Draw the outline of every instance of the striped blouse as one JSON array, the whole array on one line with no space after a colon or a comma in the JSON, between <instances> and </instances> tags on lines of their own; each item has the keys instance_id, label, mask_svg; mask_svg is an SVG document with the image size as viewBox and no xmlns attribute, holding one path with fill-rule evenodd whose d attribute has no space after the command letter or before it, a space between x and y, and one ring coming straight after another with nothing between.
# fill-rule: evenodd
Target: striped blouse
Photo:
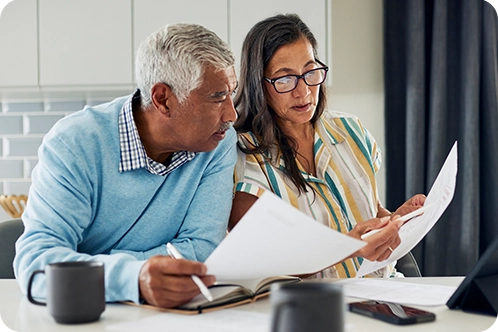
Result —
<instances>
[{"instance_id":1,"label":"striped blouse","mask_svg":"<svg viewBox=\"0 0 498 332\"><path fill-rule=\"evenodd\" d=\"M377 215L378 195L375 175L381 164L381 154L373 137L362 125L357 117L344 113L326 111L315 125L314 150L317 177L307 174L298 162L298 166L307 182L313 189L301 195L290 179L286 178L284 171L285 167L283 159L278 151L262 154L246 154L238 149L238 158L235 170L235 191L245 192L260 197L265 190L269 190L316 220L342 233L347 233L359 222L373 218ZM337 278L354 277L363 259L356 257L342 262L319 273L316 277ZM240 145L247 147L257 143L254 135L250 132L239 135L238 141Z\"/></svg>"}]
</instances>

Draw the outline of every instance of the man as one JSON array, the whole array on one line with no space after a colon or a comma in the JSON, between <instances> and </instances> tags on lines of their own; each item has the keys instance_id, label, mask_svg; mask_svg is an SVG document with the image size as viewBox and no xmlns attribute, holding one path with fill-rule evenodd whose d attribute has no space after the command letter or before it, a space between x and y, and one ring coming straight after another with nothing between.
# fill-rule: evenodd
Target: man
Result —
<instances>
[{"instance_id":1,"label":"man","mask_svg":"<svg viewBox=\"0 0 498 332\"><path fill-rule=\"evenodd\" d=\"M190 277L197 274L208 286L214 283L214 277L206 275L206 268L202 263L225 236L226 226L231 205L236 134L230 125L237 117L231 98L237 84L233 55L227 45L212 32L198 25L177 24L162 29L148 37L137 50L136 67L137 91L131 96L120 98L106 104L86 108L59 121L46 136L39 150L39 162L33 171L28 203L23 218L25 231L16 244L17 254L13 266L21 289L25 292L31 272L54 262L77 260L99 260L105 263L106 301L131 300L135 302L143 301L157 306L172 307L185 303L200 292ZM166 242L172 242L187 260L175 260L167 256ZM44 277L36 277L33 287L33 296L46 296Z\"/></svg>"}]
</instances>

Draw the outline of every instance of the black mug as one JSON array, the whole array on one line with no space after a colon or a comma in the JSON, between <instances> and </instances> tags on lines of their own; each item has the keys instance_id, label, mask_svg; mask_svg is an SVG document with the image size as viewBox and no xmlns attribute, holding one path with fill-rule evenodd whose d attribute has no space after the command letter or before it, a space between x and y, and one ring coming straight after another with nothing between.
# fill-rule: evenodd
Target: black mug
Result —
<instances>
[{"instance_id":1,"label":"black mug","mask_svg":"<svg viewBox=\"0 0 498 332\"><path fill-rule=\"evenodd\" d=\"M341 286L329 283L309 281L292 284L273 284L271 288L270 299L272 310L272 332L306 332L310 331L317 332L323 331L332 332L344 332L344 319L345 303Z\"/></svg>"},{"instance_id":2,"label":"black mug","mask_svg":"<svg viewBox=\"0 0 498 332\"><path fill-rule=\"evenodd\" d=\"M47 306L49 312L58 323L67 324L87 323L98 320L105 309L105 284L104 263L95 261L70 261L50 264L46 266L45 270L37 270L33 272L29 280L28 287L28 299L32 304ZM46 303L35 300L32 296L32 284L35 276L40 273L45 273L47 288Z\"/></svg>"}]
</instances>

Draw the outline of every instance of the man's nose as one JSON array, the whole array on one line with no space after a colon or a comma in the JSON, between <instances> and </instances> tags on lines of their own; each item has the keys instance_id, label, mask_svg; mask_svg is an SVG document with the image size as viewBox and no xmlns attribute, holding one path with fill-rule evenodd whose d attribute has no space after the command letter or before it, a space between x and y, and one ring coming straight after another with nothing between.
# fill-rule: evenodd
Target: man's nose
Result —
<instances>
[{"instance_id":1,"label":"man's nose","mask_svg":"<svg viewBox=\"0 0 498 332\"><path fill-rule=\"evenodd\" d=\"M229 97L230 100L228 102L222 118L222 122L235 122L237 119L238 115L235 109L232 97Z\"/></svg>"}]
</instances>

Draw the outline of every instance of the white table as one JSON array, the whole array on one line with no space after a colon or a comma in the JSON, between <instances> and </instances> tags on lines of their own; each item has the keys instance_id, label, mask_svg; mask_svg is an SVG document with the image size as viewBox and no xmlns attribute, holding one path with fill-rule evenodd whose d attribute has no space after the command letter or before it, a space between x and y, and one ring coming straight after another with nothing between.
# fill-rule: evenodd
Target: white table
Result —
<instances>
[{"instance_id":1,"label":"white table","mask_svg":"<svg viewBox=\"0 0 498 332\"><path fill-rule=\"evenodd\" d=\"M29 332L34 331L38 332L83 331L87 332L106 331L106 327L123 322L130 322L158 315L175 315L170 313L164 313L148 309L120 304L107 304L106 309L98 322L78 325L65 325L57 324L49 314L46 307L32 305L20 291L15 280L0 280L0 314L3 321L10 329L21 332ZM436 322L418 324L401 327L349 312L346 313L346 331L380 331L384 332L395 331L422 331L426 332L435 331L439 332L444 331L461 332L485 331L495 323L496 318L489 316L465 313L459 310L450 310L445 306L428 307L414 306L436 313ZM457 286L464 278L458 277L446 277L444 278L409 278L393 281L397 282L408 282L447 285ZM270 314L270 307L268 299L262 299L255 303L224 310L224 314L229 315L235 310ZM193 316L183 315L176 315L175 319L181 319L190 320ZM347 302L358 301L358 299L346 298ZM204 331L200 325L196 331ZM169 331L165 326L164 331Z\"/></svg>"}]
</instances>

